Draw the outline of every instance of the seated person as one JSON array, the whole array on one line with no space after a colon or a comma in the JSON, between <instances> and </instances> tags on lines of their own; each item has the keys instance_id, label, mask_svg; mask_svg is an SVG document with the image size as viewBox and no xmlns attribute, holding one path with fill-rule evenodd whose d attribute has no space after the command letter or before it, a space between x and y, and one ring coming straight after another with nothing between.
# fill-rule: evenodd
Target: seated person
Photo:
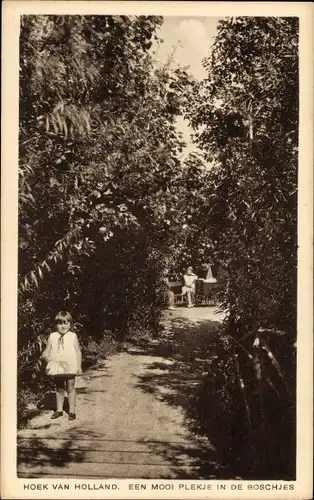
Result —
<instances>
[{"instance_id":1,"label":"seated person","mask_svg":"<svg viewBox=\"0 0 314 500\"><path fill-rule=\"evenodd\" d=\"M168 272L166 269L165 274L163 279L165 286L165 290L166 288L165 294L168 304L168 309L172 309L171 310L175 309L174 302L174 293L171 289L170 281L169 280L168 276Z\"/></svg>"},{"instance_id":2,"label":"seated person","mask_svg":"<svg viewBox=\"0 0 314 500\"><path fill-rule=\"evenodd\" d=\"M188 301L188 306L189 308L194 306L193 302L195 293L195 284L198 279L197 275L194 274L193 269L190 265L187 269L186 273L183 277L184 283L184 285L182 289L182 293L186 293Z\"/></svg>"}]
</instances>

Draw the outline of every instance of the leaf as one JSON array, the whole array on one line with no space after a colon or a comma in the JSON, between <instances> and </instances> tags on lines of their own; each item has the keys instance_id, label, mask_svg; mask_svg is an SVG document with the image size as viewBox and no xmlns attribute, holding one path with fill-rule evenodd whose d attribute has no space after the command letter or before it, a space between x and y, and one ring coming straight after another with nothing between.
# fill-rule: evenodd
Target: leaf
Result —
<instances>
[{"instance_id":1,"label":"leaf","mask_svg":"<svg viewBox=\"0 0 314 500\"><path fill-rule=\"evenodd\" d=\"M258 354L255 354L253 358L253 367L255 374L256 377L259 382L262 380L262 371L261 362L260 358Z\"/></svg>"},{"instance_id":2,"label":"leaf","mask_svg":"<svg viewBox=\"0 0 314 500\"><path fill-rule=\"evenodd\" d=\"M278 362L275 357L266 344L265 343L262 347L267 353L267 354L273 365L276 369L280 377L283 382L285 387L288 394L291 395L291 393L287 383L285 379L285 377L282 371Z\"/></svg>"},{"instance_id":3,"label":"leaf","mask_svg":"<svg viewBox=\"0 0 314 500\"><path fill-rule=\"evenodd\" d=\"M54 131L57 135L58 132L58 129L57 122L54 116L52 114L51 119L51 120L54 130Z\"/></svg>"},{"instance_id":4,"label":"leaf","mask_svg":"<svg viewBox=\"0 0 314 500\"><path fill-rule=\"evenodd\" d=\"M58 113L56 113L56 119L59 126L59 129L61 133L63 130L63 121L65 120L62 120L60 114Z\"/></svg>"},{"instance_id":5,"label":"leaf","mask_svg":"<svg viewBox=\"0 0 314 500\"><path fill-rule=\"evenodd\" d=\"M68 134L68 130L67 125L65 120L63 120L63 131L66 138Z\"/></svg>"},{"instance_id":6,"label":"leaf","mask_svg":"<svg viewBox=\"0 0 314 500\"><path fill-rule=\"evenodd\" d=\"M50 271L50 268L47 262L45 261L43 261L42 266L46 267L47 270Z\"/></svg>"},{"instance_id":7,"label":"leaf","mask_svg":"<svg viewBox=\"0 0 314 500\"><path fill-rule=\"evenodd\" d=\"M38 288L38 281L34 271L33 270L30 274L31 277L33 281L36 285Z\"/></svg>"}]
</instances>

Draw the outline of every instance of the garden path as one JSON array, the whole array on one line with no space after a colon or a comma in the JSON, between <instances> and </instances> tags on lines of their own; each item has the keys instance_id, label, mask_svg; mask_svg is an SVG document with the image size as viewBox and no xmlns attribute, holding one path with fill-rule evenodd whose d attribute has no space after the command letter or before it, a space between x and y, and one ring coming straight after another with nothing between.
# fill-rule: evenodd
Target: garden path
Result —
<instances>
[{"instance_id":1,"label":"garden path","mask_svg":"<svg viewBox=\"0 0 314 500\"><path fill-rule=\"evenodd\" d=\"M111 356L77 378L77 421L68 421L66 413L61 419L50 420L51 411L45 411L30 422L27 429L20 430L18 434L18 477L111 478L171 478L190 479L215 478L218 466L215 460L215 451L209 442L192 432L188 417L188 408L191 392L200 379L205 361L202 357L202 341L215 335L223 316L210 306L191 309L181 308L166 313L163 332L155 340L147 339L136 345L129 345L126 351Z\"/></svg>"}]
</instances>

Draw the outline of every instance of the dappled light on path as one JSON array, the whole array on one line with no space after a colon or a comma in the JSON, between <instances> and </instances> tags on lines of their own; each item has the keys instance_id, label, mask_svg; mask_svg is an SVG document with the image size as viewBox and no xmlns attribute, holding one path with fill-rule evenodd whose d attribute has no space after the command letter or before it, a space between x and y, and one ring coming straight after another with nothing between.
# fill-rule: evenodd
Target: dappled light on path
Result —
<instances>
[{"instance_id":1,"label":"dappled light on path","mask_svg":"<svg viewBox=\"0 0 314 500\"><path fill-rule=\"evenodd\" d=\"M193 401L193 395L206 369L206 348L218 334L222 316L215 314L214 308L197 308L188 310L182 308L166 313L163 332L156 338L144 338L128 345L127 350L102 361L95 369L89 370L77 380L77 421L69 422L66 415L54 421L50 421L50 412L46 411L32 420L28 428L18 432L18 473L19 477L149 478L163 479L218 478L223 470L217 462L216 451L208 440L194 434L189 409Z\"/></svg>"}]
</instances>

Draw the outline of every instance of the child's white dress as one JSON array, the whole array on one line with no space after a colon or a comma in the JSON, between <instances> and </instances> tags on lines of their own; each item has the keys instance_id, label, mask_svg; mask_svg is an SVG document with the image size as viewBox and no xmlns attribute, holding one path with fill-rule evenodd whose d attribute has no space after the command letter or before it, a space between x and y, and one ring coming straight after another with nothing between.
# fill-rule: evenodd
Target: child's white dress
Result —
<instances>
[{"instance_id":1,"label":"child's white dress","mask_svg":"<svg viewBox=\"0 0 314 500\"><path fill-rule=\"evenodd\" d=\"M195 281L197 280L197 276L193 274L194 275L184 275L184 285L182 288L182 293L186 293L189 290L193 292L195 291Z\"/></svg>"},{"instance_id":2,"label":"child's white dress","mask_svg":"<svg viewBox=\"0 0 314 500\"><path fill-rule=\"evenodd\" d=\"M65 374L74 375L78 373L78 359L77 352L75 346L78 345L78 341L76 333L69 331L63 335L56 331L51 333L50 337L51 347L50 355L49 356L50 360L60 361L66 364L67 369Z\"/></svg>"}]
</instances>

